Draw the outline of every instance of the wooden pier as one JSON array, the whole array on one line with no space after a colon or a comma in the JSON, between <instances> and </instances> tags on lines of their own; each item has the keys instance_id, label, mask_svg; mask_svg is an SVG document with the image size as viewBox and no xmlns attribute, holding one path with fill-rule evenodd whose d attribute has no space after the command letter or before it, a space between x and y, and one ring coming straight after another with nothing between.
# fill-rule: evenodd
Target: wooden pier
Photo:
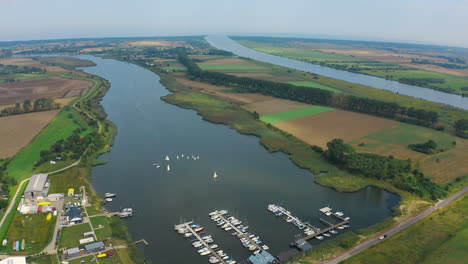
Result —
<instances>
[{"instance_id":1,"label":"wooden pier","mask_svg":"<svg viewBox=\"0 0 468 264\"><path fill-rule=\"evenodd\" d=\"M227 214L227 212L223 213L219 213L218 211L218 213L213 216L218 216L236 232L238 236L238 238L240 238L242 237L246 239L255 246L256 250L257 249L263 250L261 246L255 241L248 237L250 235L243 232L229 221L223 216L226 214Z\"/></svg>"},{"instance_id":2,"label":"wooden pier","mask_svg":"<svg viewBox=\"0 0 468 264\"><path fill-rule=\"evenodd\" d=\"M210 251L211 255L215 256L220 262L217 263L221 263L226 264L225 260L221 257L219 255L216 251L216 250L211 248L208 243L204 242L206 241L200 237L200 235L191 228L191 224L193 224L193 222L186 222L188 223L181 224L176 226L176 228L180 227L181 228L187 228L203 245Z\"/></svg>"}]
</instances>

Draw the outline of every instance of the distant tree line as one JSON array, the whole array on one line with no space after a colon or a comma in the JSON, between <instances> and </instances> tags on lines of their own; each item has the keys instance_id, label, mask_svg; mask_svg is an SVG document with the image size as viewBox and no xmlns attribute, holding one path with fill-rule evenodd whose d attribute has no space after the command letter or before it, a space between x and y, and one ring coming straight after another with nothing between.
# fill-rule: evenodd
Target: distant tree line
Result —
<instances>
[{"instance_id":1,"label":"distant tree line","mask_svg":"<svg viewBox=\"0 0 468 264\"><path fill-rule=\"evenodd\" d=\"M433 83L438 83L440 84L445 83L445 79L439 78L417 78L406 77L402 78L399 78L399 81L403 83L419 86L422 86L427 85Z\"/></svg>"},{"instance_id":2,"label":"distant tree line","mask_svg":"<svg viewBox=\"0 0 468 264\"><path fill-rule=\"evenodd\" d=\"M441 67L453 69L464 69L468 68L468 66L459 64L449 63L444 63L436 62L431 60L425 59L411 59L411 62L417 64L428 64L435 65ZM456 62L461 61L460 63L465 63L464 60L459 60L458 58L452 59L454 58L451 58L453 62L458 61Z\"/></svg>"},{"instance_id":3,"label":"distant tree line","mask_svg":"<svg viewBox=\"0 0 468 264\"><path fill-rule=\"evenodd\" d=\"M439 115L435 112L402 107L396 103L349 95L340 94L317 88L297 86L291 84L275 82L231 75L212 71L203 71L185 52L180 52L178 58L180 63L186 67L190 79L206 82L216 85L223 85L232 87L241 92L250 92L259 93L279 98L292 100L310 104L314 104L327 105L352 111L391 118L395 118L399 115L407 116L411 118L429 126L437 122Z\"/></svg>"},{"instance_id":4,"label":"distant tree line","mask_svg":"<svg viewBox=\"0 0 468 264\"><path fill-rule=\"evenodd\" d=\"M14 178L7 175L7 167L11 161L11 158L6 158L4 159L0 159L0 185L1 183L0 192L2 194L9 194L6 192L8 192L11 186L16 186L17 182ZM0 198L0 209L4 208L7 204L7 200L4 200Z\"/></svg>"},{"instance_id":5,"label":"distant tree line","mask_svg":"<svg viewBox=\"0 0 468 264\"><path fill-rule=\"evenodd\" d=\"M34 112L51 110L60 108L60 104L55 102L54 99L50 98L40 98L33 101L29 100L25 100L22 105L20 103L16 103L15 106L7 107L1 110L0 113L0 117L4 116Z\"/></svg>"},{"instance_id":6,"label":"distant tree line","mask_svg":"<svg viewBox=\"0 0 468 264\"><path fill-rule=\"evenodd\" d=\"M416 170L412 170L410 160L402 160L396 159L392 156L387 157L375 154L367 153L357 153L352 146L347 144L341 139L335 139L327 143L328 149L321 154L329 161L344 169L353 173L361 174L366 177L382 180L387 180L399 188L416 194L420 196L429 196L433 199L437 199L446 196L446 191L437 184L433 182L422 173Z\"/></svg>"},{"instance_id":7,"label":"distant tree line","mask_svg":"<svg viewBox=\"0 0 468 264\"><path fill-rule=\"evenodd\" d=\"M43 68L41 68L30 66L22 66L22 67L15 65L6 65L0 64L0 75L20 74L27 74L38 73L42 74L47 72L47 70Z\"/></svg>"}]
</instances>

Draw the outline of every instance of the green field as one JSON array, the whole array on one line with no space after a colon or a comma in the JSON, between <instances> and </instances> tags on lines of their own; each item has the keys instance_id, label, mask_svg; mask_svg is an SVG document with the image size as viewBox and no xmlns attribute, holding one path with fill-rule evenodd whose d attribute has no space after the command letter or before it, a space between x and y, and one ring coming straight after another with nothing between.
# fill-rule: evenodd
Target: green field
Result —
<instances>
[{"instance_id":1,"label":"green field","mask_svg":"<svg viewBox=\"0 0 468 264\"><path fill-rule=\"evenodd\" d=\"M52 144L61 139L64 139L71 135L73 131L79 127L84 127L88 130L82 132L81 136L91 132L91 128L81 119L75 111L71 110L67 111L63 109L38 135L34 140L19 152L12 160L8 167L8 171L9 175L19 181L30 176L34 173L34 163L39 159L41 150L48 150ZM69 118L67 114L71 114L74 118ZM73 120L79 120L76 124Z\"/></svg>"},{"instance_id":2,"label":"green field","mask_svg":"<svg viewBox=\"0 0 468 264\"><path fill-rule=\"evenodd\" d=\"M210 65L200 65L199 63L199 67L203 70L266 70L267 68L260 66L255 65L235 64L230 64Z\"/></svg>"},{"instance_id":3,"label":"green field","mask_svg":"<svg viewBox=\"0 0 468 264\"><path fill-rule=\"evenodd\" d=\"M398 263L406 264L415 263L433 264L438 263L448 263L452 264L465 263L468 256L467 244L468 226L468 221L466 221L466 215L468 215L468 196L465 195L447 207L434 213L413 225L365 251L343 262L343 264Z\"/></svg>"},{"instance_id":4,"label":"green field","mask_svg":"<svg viewBox=\"0 0 468 264\"><path fill-rule=\"evenodd\" d=\"M68 248L75 247L80 245L79 240L80 239L84 238L83 233L91 231L91 226L87 223L83 223L85 224L81 224L62 228L61 234L60 237L59 248Z\"/></svg>"},{"instance_id":5,"label":"green field","mask_svg":"<svg viewBox=\"0 0 468 264\"><path fill-rule=\"evenodd\" d=\"M371 134L362 139L371 139L376 140L390 144L395 144L400 145L405 147L409 144L414 143L421 143L425 142L430 139L434 140L437 144L439 148L448 149L453 147L452 142L457 140L457 138L448 134L424 127L409 124L401 123L399 125L381 130L381 131ZM372 147L371 145L368 147Z\"/></svg>"},{"instance_id":6,"label":"green field","mask_svg":"<svg viewBox=\"0 0 468 264\"><path fill-rule=\"evenodd\" d=\"M53 230L55 223L56 217L54 217L50 220L46 220L47 214L46 213L42 214L37 214L25 215L15 214L13 221L11 225L5 238L9 241L9 246L5 247L7 253L12 251L11 242L25 239L26 245L25 252L30 253L36 253L43 249L50 241Z\"/></svg>"},{"instance_id":7,"label":"green field","mask_svg":"<svg viewBox=\"0 0 468 264\"><path fill-rule=\"evenodd\" d=\"M112 236L112 230L110 226L111 221L112 221L111 217L103 216L97 216L99 217L94 217L90 218L92 224L96 234L98 240L104 240Z\"/></svg>"},{"instance_id":8,"label":"green field","mask_svg":"<svg viewBox=\"0 0 468 264\"><path fill-rule=\"evenodd\" d=\"M307 116L317 114L328 111L333 110L334 110L334 108L319 106L311 106L285 112L278 113L262 116L261 115L260 120L264 121L264 122L272 124L275 123L282 122Z\"/></svg>"},{"instance_id":9,"label":"green field","mask_svg":"<svg viewBox=\"0 0 468 264\"><path fill-rule=\"evenodd\" d=\"M310 81L300 81L302 82L296 81L298 82L288 82L286 83L292 84L296 86L300 86L317 88L330 91L333 92L341 92L341 90L324 85L316 82Z\"/></svg>"}]
</instances>

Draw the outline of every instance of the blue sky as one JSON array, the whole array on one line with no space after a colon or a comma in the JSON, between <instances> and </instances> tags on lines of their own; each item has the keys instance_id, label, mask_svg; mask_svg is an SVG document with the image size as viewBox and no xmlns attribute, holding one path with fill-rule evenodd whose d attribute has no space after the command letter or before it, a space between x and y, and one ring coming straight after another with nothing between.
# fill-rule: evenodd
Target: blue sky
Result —
<instances>
[{"instance_id":1,"label":"blue sky","mask_svg":"<svg viewBox=\"0 0 468 264\"><path fill-rule=\"evenodd\" d=\"M438 44L468 47L468 0L280 0L184 0L18 0L0 0L0 41L60 38L134 36L188 35L217 33L262 35L277 34L307 34L313 36L325 36L352 39L381 40Z\"/></svg>"}]
</instances>

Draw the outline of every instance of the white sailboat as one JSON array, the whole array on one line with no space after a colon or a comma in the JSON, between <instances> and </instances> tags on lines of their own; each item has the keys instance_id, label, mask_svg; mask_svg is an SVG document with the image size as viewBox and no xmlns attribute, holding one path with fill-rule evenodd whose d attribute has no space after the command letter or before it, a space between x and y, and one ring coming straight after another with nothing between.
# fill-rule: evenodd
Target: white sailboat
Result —
<instances>
[{"instance_id":1,"label":"white sailboat","mask_svg":"<svg viewBox=\"0 0 468 264\"><path fill-rule=\"evenodd\" d=\"M214 179L218 178L218 176L216 172L215 171L213 177Z\"/></svg>"},{"instance_id":2,"label":"white sailboat","mask_svg":"<svg viewBox=\"0 0 468 264\"><path fill-rule=\"evenodd\" d=\"M167 171L170 171L170 167L171 166L167 165Z\"/></svg>"},{"instance_id":3,"label":"white sailboat","mask_svg":"<svg viewBox=\"0 0 468 264\"><path fill-rule=\"evenodd\" d=\"M154 167L158 168L161 166L159 164L154 163L153 166L156 166Z\"/></svg>"},{"instance_id":4,"label":"white sailboat","mask_svg":"<svg viewBox=\"0 0 468 264\"><path fill-rule=\"evenodd\" d=\"M183 159L184 155L184 154L182 154L181 156Z\"/></svg>"},{"instance_id":5,"label":"white sailboat","mask_svg":"<svg viewBox=\"0 0 468 264\"><path fill-rule=\"evenodd\" d=\"M176 156L177 159L179 159L179 156Z\"/></svg>"},{"instance_id":6,"label":"white sailboat","mask_svg":"<svg viewBox=\"0 0 468 264\"><path fill-rule=\"evenodd\" d=\"M166 155L166 156L165 160L167 161L171 160L168 158L170 157Z\"/></svg>"}]
</instances>

